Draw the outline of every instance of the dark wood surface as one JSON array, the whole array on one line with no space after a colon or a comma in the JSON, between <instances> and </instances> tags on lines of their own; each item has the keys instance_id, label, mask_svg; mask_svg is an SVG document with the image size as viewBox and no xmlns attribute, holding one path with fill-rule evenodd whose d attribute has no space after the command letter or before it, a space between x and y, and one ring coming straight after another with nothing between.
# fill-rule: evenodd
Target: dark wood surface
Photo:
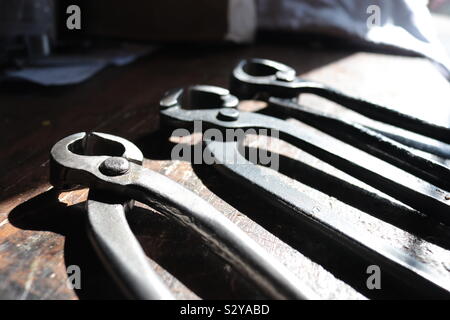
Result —
<instances>
[{"instance_id":1,"label":"dark wood surface","mask_svg":"<svg viewBox=\"0 0 450 320\"><path fill-rule=\"evenodd\" d=\"M32 85L7 85L0 88L1 153L0 164L1 199L0 206L0 299L79 299L116 298L120 295L98 261L85 235L83 204L87 190L58 194L48 183L48 154L52 145L61 138L74 132L95 130L115 134L134 141L143 151L146 158L145 165L170 177L210 202L298 276L305 279L323 299L400 297L408 294L391 288L377 292L365 290L366 268L346 254L334 250L333 245L306 230L291 225L273 208L221 176L211 167L170 160L170 152L173 142L168 142L167 131L159 128L158 101L166 89L200 83L227 86L230 69L242 58L258 56L278 60L293 66L305 77L322 82L351 93L445 125L450 123L450 85L425 59L319 48L307 49L300 45L270 44L246 47L172 48L162 50L125 67L108 69L83 84L59 88L45 88ZM229 266L207 249L199 239L147 208L140 206L130 213L129 222L149 257L152 265L163 277L178 298L257 298L262 296ZM318 191L300 177L296 180L286 178L289 183L333 209L334 213L361 229L426 263L437 272L448 277L450 272L450 230L427 219L387 208L368 209L349 205L348 198L328 195L334 192ZM282 153L369 189L366 185L292 146L280 143L277 148ZM66 269L68 265L79 265L82 271L82 288L77 290L68 289ZM301 103L345 114L341 108L317 98L304 96ZM257 108L259 103L248 102L242 107ZM305 130L314 130L304 125Z\"/></svg>"}]
</instances>

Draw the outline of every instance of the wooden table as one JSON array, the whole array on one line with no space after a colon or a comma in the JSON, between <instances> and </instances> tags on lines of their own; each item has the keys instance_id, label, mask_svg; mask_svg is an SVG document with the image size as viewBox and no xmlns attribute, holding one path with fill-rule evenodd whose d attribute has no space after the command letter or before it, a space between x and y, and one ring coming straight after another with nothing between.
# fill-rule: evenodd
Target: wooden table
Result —
<instances>
[{"instance_id":1,"label":"wooden table","mask_svg":"<svg viewBox=\"0 0 450 320\"><path fill-rule=\"evenodd\" d=\"M325 83L351 93L446 125L450 123L449 103L450 85L426 59L320 48L306 48L300 44L262 44L245 47L167 48L125 67L107 69L83 84L59 88L46 88L30 85L10 85L0 88L1 138L0 177L1 181L0 224L0 299L84 299L121 297L97 259L85 235L83 204L87 190L58 194L48 183L48 151L58 139L75 132L91 130L112 133L134 141L143 151L146 158L145 165L168 176L207 200L297 275L309 283L323 299L349 299L408 297L407 293L383 283L383 290L370 291L365 287L366 267L308 230L290 224L273 208L221 176L211 167L170 160L170 153L173 143L168 142L166 132L159 130L158 102L165 90L196 83L226 86L230 70L241 58L258 56L281 61L295 67L302 76ZM199 239L147 208L140 206L129 214L129 222L149 257L152 265L163 277L178 298L257 298L262 296L227 264L206 248ZM438 226L424 217L408 216L403 212L392 212L385 208L364 211L351 206L333 196L310 187L307 181L287 179L289 183L318 200L357 228L408 252L445 276L450 276L450 231L448 227ZM285 143L280 147L284 153L350 181L351 177ZM77 264L81 268L82 288L73 291L66 284L66 267ZM301 102L333 112L344 112L335 105L306 95Z\"/></svg>"}]
</instances>

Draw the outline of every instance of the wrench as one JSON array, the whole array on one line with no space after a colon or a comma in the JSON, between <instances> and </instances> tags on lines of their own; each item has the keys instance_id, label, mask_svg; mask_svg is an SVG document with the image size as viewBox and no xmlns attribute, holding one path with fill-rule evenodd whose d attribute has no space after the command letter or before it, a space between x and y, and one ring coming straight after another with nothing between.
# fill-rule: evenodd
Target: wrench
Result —
<instances>
[{"instance_id":1,"label":"wrench","mask_svg":"<svg viewBox=\"0 0 450 320\"><path fill-rule=\"evenodd\" d=\"M204 104L197 105L198 109L187 109L181 100L183 99L183 89L172 91L160 102L162 120L174 127L183 127L192 128L194 121L201 121L205 129L212 127L220 130L233 129L259 129L274 130L279 133L281 138L341 170L435 219L450 226L450 207L445 197L447 192L388 163L349 145L344 145L338 148L334 138L330 136L325 139L321 138L314 134L306 131L291 123L276 118L261 114L249 112L239 112L236 108L238 100L225 89L211 86L193 86L188 91L197 91L196 96L203 91L207 91L206 95L217 94L216 105L208 103L206 109ZM190 101L190 108L196 104ZM225 108L221 103L226 101Z\"/></svg>"},{"instance_id":2,"label":"wrench","mask_svg":"<svg viewBox=\"0 0 450 320\"><path fill-rule=\"evenodd\" d=\"M162 120L167 125L192 129L195 121L201 121L204 128L213 128L221 130L232 129L271 129L279 131L280 137L348 173L376 187L380 190L448 224L450 220L450 208L442 200L435 197L433 193L436 187L418 180L409 174L377 159L370 155L359 152L352 147L336 150L332 141L325 141L314 136L285 121L264 115L248 112L241 112L236 109L239 101L225 89L217 87L203 85L169 91L160 103ZM393 248L381 240L361 232L342 220L326 207L284 183L281 179L274 175L263 174L258 166L246 160L239 151L239 141L207 141L206 149L214 156L215 166L221 173L254 192L258 196L267 200L286 213L302 223L320 232L325 236L334 239L360 257L380 266L404 286L412 289L421 294L442 298L450 296L450 281L434 271L428 266L399 249ZM391 179L389 172L394 174ZM358 157L352 156L358 152ZM202 94L205 98L202 102Z\"/></svg>"},{"instance_id":3,"label":"wrench","mask_svg":"<svg viewBox=\"0 0 450 320\"><path fill-rule=\"evenodd\" d=\"M125 218L125 211L130 209L135 199L153 208L180 225L200 236L208 246L230 263L235 269L252 282L267 296L276 299L315 299L316 295L312 291L229 220L212 206L192 192L166 177L142 166L142 153L134 144L122 138L104 133L92 133L77 133L62 139L53 146L50 155L50 181L55 187L65 189L81 185L90 188L89 199L87 205L89 229L93 243L117 282L131 298L144 299L172 299L172 295L155 273L149 267L144 253L131 231Z\"/></svg>"},{"instance_id":4,"label":"wrench","mask_svg":"<svg viewBox=\"0 0 450 320\"><path fill-rule=\"evenodd\" d=\"M301 93L311 93L330 100L376 121L382 122L446 143L443 148L437 147L419 141L399 139L400 143L406 143L412 147L435 153L440 156L450 157L450 128L434 124L377 104L359 98L353 97L322 84L298 78L294 69L281 63L271 60L254 58L240 61L231 74L230 91L240 99L252 99L261 94L264 98L272 97L294 99ZM374 128L383 133L387 128ZM395 134L388 132L389 136L395 139Z\"/></svg>"}]
</instances>

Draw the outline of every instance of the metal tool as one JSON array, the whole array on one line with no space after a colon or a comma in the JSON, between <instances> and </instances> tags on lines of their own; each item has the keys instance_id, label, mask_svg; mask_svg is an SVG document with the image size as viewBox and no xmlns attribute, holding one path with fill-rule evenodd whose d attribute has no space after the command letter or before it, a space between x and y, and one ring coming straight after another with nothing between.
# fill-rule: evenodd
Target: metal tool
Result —
<instances>
[{"instance_id":1,"label":"metal tool","mask_svg":"<svg viewBox=\"0 0 450 320\"><path fill-rule=\"evenodd\" d=\"M272 97L269 100L268 113L279 115L287 115L319 129L366 152L374 155L398 167L434 184L446 190L450 190L450 168L444 164L438 162L430 157L426 157L392 138L389 138L386 133L373 130L365 126L355 122L348 121L341 117L314 110L310 108L300 105L295 102L278 98Z\"/></svg>"},{"instance_id":2,"label":"metal tool","mask_svg":"<svg viewBox=\"0 0 450 320\"><path fill-rule=\"evenodd\" d=\"M359 98L353 97L322 84L298 78L294 69L279 62L265 59L248 59L240 62L233 71L230 82L230 91L240 99L251 99L262 95L269 103L280 106L285 102L278 98L291 99L296 99L299 94L306 93L314 94L332 101L374 120L398 127L442 142L450 145L450 129L414 117L373 103ZM450 159L450 146L438 147L410 139L397 139L395 133L387 132L388 136L412 147L436 154ZM373 127L379 132L384 133L388 128ZM293 105L289 104L289 109L293 112ZM320 121L315 121L315 125L319 125Z\"/></svg>"},{"instance_id":3,"label":"metal tool","mask_svg":"<svg viewBox=\"0 0 450 320\"><path fill-rule=\"evenodd\" d=\"M51 164L50 181L56 187L66 189L79 185L90 188L87 211L90 233L95 247L118 283L131 298L146 299L171 299L172 295L148 264L144 253L130 229L125 218L125 212L131 208L135 199L144 203L202 237L211 248L229 262L240 273L255 284L268 297L279 299L297 299L316 298L316 296L281 264L271 257L242 231L212 206L190 191L168 178L142 166L143 155L139 149L129 141L112 135L101 133L78 133L67 137L56 143L51 151Z\"/></svg>"},{"instance_id":4,"label":"metal tool","mask_svg":"<svg viewBox=\"0 0 450 320\"><path fill-rule=\"evenodd\" d=\"M190 110L182 107L183 90L179 90L166 96L161 102L161 113L162 119L175 126L184 126L191 127L194 121L202 121L204 128L213 127L221 130L230 129L261 129L276 130L281 138L341 170L385 193L437 220L450 225L450 208L445 197L447 193L443 190L367 153L361 151L349 145L343 145L336 149L335 138L328 136L326 140L314 134L306 131L293 124L276 118L261 114L249 112L240 112L235 109L238 99L229 94L228 90L222 88L207 86L194 86L189 89L189 95L195 98L193 102L199 102L203 90L208 98L208 103L196 104L199 108L204 105L207 109L191 109L193 105L192 100ZM213 93L217 95L216 99L210 98ZM216 103L212 109L212 100Z\"/></svg>"},{"instance_id":5,"label":"metal tool","mask_svg":"<svg viewBox=\"0 0 450 320\"><path fill-rule=\"evenodd\" d=\"M350 146L336 150L331 137L330 141L318 138L294 125L273 117L249 112L241 112L236 109L238 100L225 89L211 86L194 86L186 90L171 90L161 101L161 116L164 123L176 127L193 128L194 121L202 121L203 129L214 128L221 130L232 129L271 129L279 131L279 137L369 184L399 200L441 221L450 224L450 207L434 194L436 187L420 180L403 171L368 154L362 152ZM216 160L215 166L223 173L272 203L285 212L312 228L320 230L323 235L334 239L360 256L367 258L395 277L406 286L435 297L450 297L450 281L437 274L422 262L413 259L401 250L394 249L380 240L360 232L343 221L326 207L282 182L280 178L274 175L264 175L257 166L245 160L238 150L238 141L206 141L206 147Z\"/></svg>"}]
</instances>

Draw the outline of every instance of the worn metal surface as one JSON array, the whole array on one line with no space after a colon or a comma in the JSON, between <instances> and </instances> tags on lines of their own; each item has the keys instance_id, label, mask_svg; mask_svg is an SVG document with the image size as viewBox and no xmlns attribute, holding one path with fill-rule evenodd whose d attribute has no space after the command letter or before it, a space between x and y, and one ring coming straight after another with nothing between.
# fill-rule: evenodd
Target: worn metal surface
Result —
<instances>
[{"instance_id":1,"label":"worn metal surface","mask_svg":"<svg viewBox=\"0 0 450 320\"><path fill-rule=\"evenodd\" d=\"M243 187L229 182L210 166L170 160L171 149L174 145L162 131L156 132L159 121L158 100L168 88L185 86L190 83L209 83L226 87L230 70L244 57L262 56L291 64L303 77L326 84L441 125L449 125L450 86L425 59L315 48L290 43L233 48L185 48L161 52L123 68L106 70L87 83L69 88L47 88L19 85L0 88L1 139L0 178L1 191L0 214L0 294L2 298L41 299L82 299L119 297L83 233L85 213L81 204L87 199L87 189L63 193L56 202L57 193L48 184L48 152L55 141L71 133L84 130L110 132L135 141L146 157L143 166L161 173L181 184L209 202L299 277L306 280L322 298L332 299L364 298L361 293L370 298L402 297L405 293L390 294L382 290L366 290L367 265L359 264L330 243L283 219L278 210L262 201L258 201ZM275 151L287 157L297 159L308 166L286 162L285 168L293 168L289 173L294 179L284 177L287 183L329 208L347 222L363 232L384 240L394 247L403 249L447 277L450 271L449 258L450 234L448 229L400 203L390 211L382 199L395 200L384 195L378 201L371 201L364 193L379 191L287 143L274 143ZM139 202L127 216L130 226L149 258L149 263L178 298L255 298L260 297L254 288L207 248L200 240L155 212L151 214ZM311 95L301 95L301 103L325 112L361 121L358 114ZM66 286L66 266L78 264L83 272L81 290L72 290ZM319 171L324 171L361 188L357 195L348 193L345 187L323 179ZM240 106L246 109L260 108L260 103L245 101ZM312 131L319 135L324 134L301 123L291 121L301 128ZM382 288L387 284L382 270ZM192 138L188 137L183 142L190 143Z\"/></svg>"},{"instance_id":2,"label":"worn metal surface","mask_svg":"<svg viewBox=\"0 0 450 320\"><path fill-rule=\"evenodd\" d=\"M129 206L117 200L118 197L105 194L98 195L95 190L91 190L86 205L88 220L89 235L92 243L104 265L105 269L109 271L111 275L111 281L115 281L123 293L124 297L131 299L172 300L173 296L161 279L148 264L147 257L130 229L126 219L126 212Z\"/></svg>"},{"instance_id":3,"label":"worn metal surface","mask_svg":"<svg viewBox=\"0 0 450 320\"><path fill-rule=\"evenodd\" d=\"M212 127L223 130L230 129L261 129L272 130L278 133L281 138L343 171L357 178L412 207L450 226L450 208L444 196L445 191L389 164L375 157L361 151L349 145L342 144L340 148L335 148L336 139L332 137L319 137L315 134L297 127L280 119L252 112L241 112L237 118L223 120L221 116L222 109L218 108L202 109L184 109L180 103L171 102L177 99L182 100L182 91L180 91L163 100L162 118L168 125L194 128L194 121L201 121L204 128Z\"/></svg>"},{"instance_id":4,"label":"worn metal surface","mask_svg":"<svg viewBox=\"0 0 450 320\"><path fill-rule=\"evenodd\" d=\"M120 281L121 285L131 293L130 297L140 299L171 299L172 295L150 268L146 265L142 250L136 246L137 242L128 232L116 232L125 228L117 229L104 217L120 216L115 222L122 225L127 223L123 219L125 208L130 206L126 202L136 199L150 206L176 223L199 235L211 249L229 262L231 266L249 280L269 298L278 299L315 299L316 295L298 279L294 277L285 268L206 201L162 175L141 167L142 155L138 148L130 142L116 136L99 133L79 133L68 136L56 143L51 151L50 179L53 185L61 187L82 185L96 191L103 191L104 200L97 196L88 200L88 211L91 230L94 236L94 243L106 260L105 264ZM126 200L121 209L111 208L111 205L120 206L121 196Z\"/></svg>"},{"instance_id":5,"label":"worn metal surface","mask_svg":"<svg viewBox=\"0 0 450 320\"><path fill-rule=\"evenodd\" d=\"M239 62L231 74L230 85L232 92L241 98L261 98L269 102L271 107L269 111L284 115L292 116L306 123L363 148L367 152L372 153L405 169L410 170L422 177L428 178L439 185L448 181L448 170L429 157L425 159L404 146L407 146L433 154L446 159L450 159L450 145L445 143L450 135L450 130L447 126L437 125L409 115L381 106L360 98L353 98L330 87L316 82L308 81L298 78L294 69L281 63L265 59L257 59L253 58ZM300 94L310 93L332 101L361 115L364 121L360 123L330 114L311 109L294 102ZM413 132L429 134L433 137L438 137L441 141ZM419 170L415 170L410 166L417 166ZM399 131L400 127L411 131L403 130Z\"/></svg>"},{"instance_id":6,"label":"worn metal surface","mask_svg":"<svg viewBox=\"0 0 450 320\"><path fill-rule=\"evenodd\" d=\"M108 270L126 297L133 299L173 299L172 295L154 271L149 267L146 256L130 229L126 220L126 212L133 207L135 199L115 194L106 194L95 188L95 184L90 176L104 176L105 178L126 175L130 169L129 161L141 166L144 157L136 146L124 139L112 136L93 133L88 135L83 133L69 136L56 143L50 153L50 181L58 189L72 189L79 186L90 187L90 192L86 204L88 230L92 243L103 263L106 270ZM97 156L96 152L103 156Z\"/></svg>"},{"instance_id":7,"label":"worn metal surface","mask_svg":"<svg viewBox=\"0 0 450 320\"><path fill-rule=\"evenodd\" d=\"M301 94L314 94L334 102L372 119L405 129L446 143L450 143L450 129L446 126L441 126L410 115L399 111L376 104L364 99L350 96L324 84L298 78L295 69L281 63L271 60L254 58L241 61L233 71L230 82L230 89L233 94L242 99L251 99L261 94L282 98L296 98Z\"/></svg>"},{"instance_id":8,"label":"worn metal surface","mask_svg":"<svg viewBox=\"0 0 450 320\"><path fill-rule=\"evenodd\" d=\"M245 153L240 147L244 140L235 141L235 135L227 140L227 134L222 141L206 141L206 149L216 160L215 164L226 178L230 178L247 187L257 196L273 204L307 227L318 230L321 234L366 260L368 264L375 264L381 267L395 280L400 281L396 285L410 287L404 290L414 290L417 297L450 297L450 281L419 261L411 258L405 251L393 249L385 243L360 232L344 222L330 210L286 184L277 174L267 175L249 161L245 160ZM319 157L337 167L342 167L338 158L344 159L342 155L326 146L332 146L326 137L319 139L275 118L247 112L240 112L227 102L236 100L228 91L222 88L201 85L190 87L184 90L172 91L161 101L161 112L164 123L168 125L194 128L195 121L201 121L204 129L211 128L220 129L223 133L227 129L265 129L266 134L271 130L275 130L287 137L288 141ZM360 154L358 161L366 166L373 160ZM351 156L356 152L346 149L345 153L350 161L357 158ZM358 162L350 163L357 171L363 171ZM443 207L443 219L450 213L450 208ZM186 98L195 96L194 102ZM357 176L354 171L350 170L352 176ZM217 99L211 99L211 95L216 95ZM364 175L360 176L362 181L366 180ZM330 157L323 156L327 151ZM382 192L388 188L379 188ZM346 181L340 181L341 186ZM205 99L201 101L202 94ZM382 167L378 161L377 166ZM374 198L379 197L373 193Z\"/></svg>"},{"instance_id":9,"label":"worn metal surface","mask_svg":"<svg viewBox=\"0 0 450 320\"><path fill-rule=\"evenodd\" d=\"M272 112L279 116L292 117L321 130L360 149L394 165L442 188L446 190L450 190L450 168L437 160L431 155L427 156L422 154L415 149L409 147L390 138L384 133L366 127L358 123L348 121L344 119L323 113L317 111L300 105L292 101L271 97L268 102L270 106L267 111ZM445 149L436 148L436 153L443 155L449 158L450 152L447 156ZM427 149L428 145L423 149Z\"/></svg>"}]
</instances>

